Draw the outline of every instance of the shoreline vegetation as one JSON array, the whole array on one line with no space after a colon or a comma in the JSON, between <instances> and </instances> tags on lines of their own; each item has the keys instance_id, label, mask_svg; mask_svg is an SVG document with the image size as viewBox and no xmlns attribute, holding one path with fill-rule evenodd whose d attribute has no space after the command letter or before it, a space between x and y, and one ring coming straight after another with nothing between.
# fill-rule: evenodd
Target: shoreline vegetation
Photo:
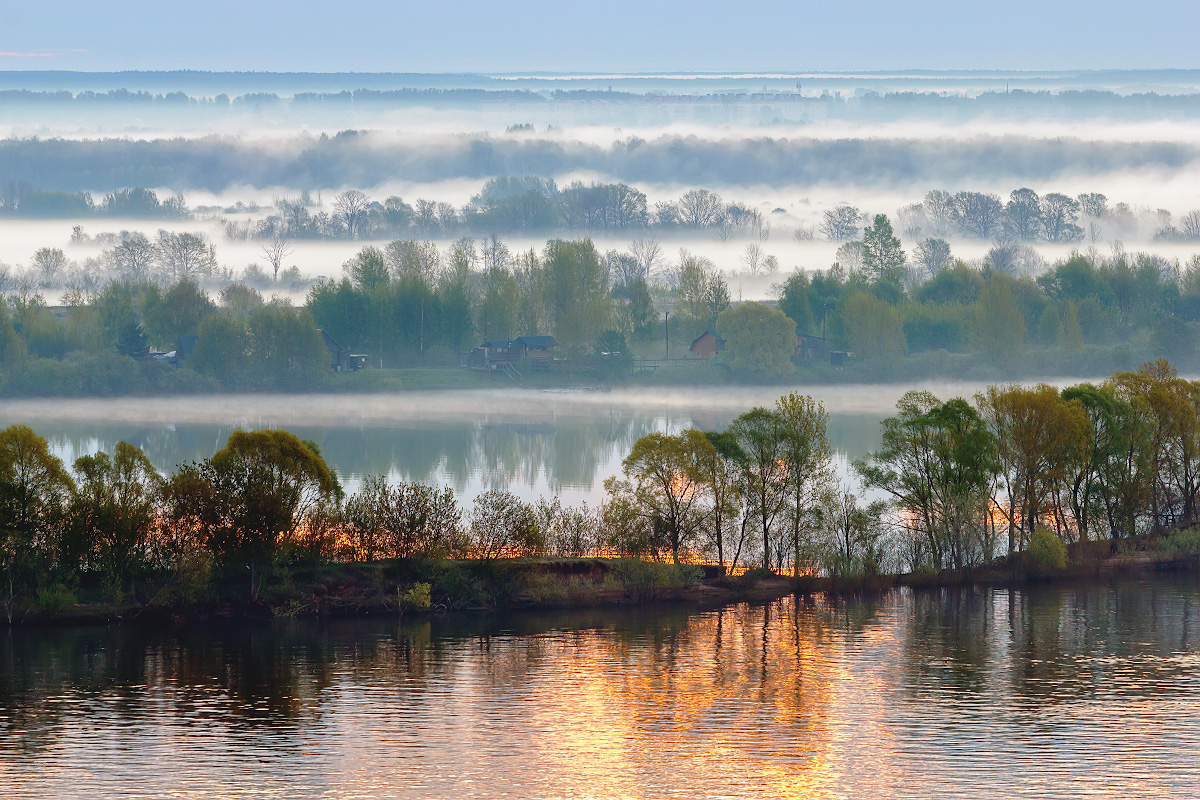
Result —
<instances>
[{"instance_id":1,"label":"shoreline vegetation","mask_svg":"<svg viewBox=\"0 0 1200 800\"><path fill-rule=\"evenodd\" d=\"M1158 360L1093 386L990 386L970 400L909 391L885 421L880 449L852 465L862 488L881 498L867 503L836 479L824 407L810 397L792 393L741 415L725 430L646 434L634 443L598 507L564 507L556 498L527 502L509 492L491 488L462 509L451 489L370 477L349 497L315 445L283 430L235 431L213 456L161 476L138 448L120 441L112 452L81 456L69 470L32 429L18 424L0 432L0 610L6 623L299 615L602 605L681 601L706 604L769 599L796 592L863 592L895 586L1010 585L1200 567L1200 384L1181 379L1169 363Z\"/></svg>"},{"instance_id":2,"label":"shoreline vegetation","mask_svg":"<svg viewBox=\"0 0 1200 800\"><path fill-rule=\"evenodd\" d=\"M180 606L100 600L82 603L76 594L51 593L24 610L9 626L59 626L121 624L180 625L224 620L320 618L622 607L683 604L705 609L741 602L762 603L793 595L859 596L905 587L918 592L964 587L1008 588L1089 585L1127 579L1151 579L1160 575L1200 572L1200 530L1189 528L1157 536L1146 536L1119 544L1096 542L1070 547L1066 566L1046 570L1021 557L1003 557L974 569L853 577L803 576L796 578L753 569L740 575L721 575L713 565L673 565L627 559L514 559L492 563L476 560L429 562L399 561L325 565L278 572L279 585L253 602L239 594L240 586L215 587L211 597ZM470 592L454 597L434 592L465 583Z\"/></svg>"}]
</instances>

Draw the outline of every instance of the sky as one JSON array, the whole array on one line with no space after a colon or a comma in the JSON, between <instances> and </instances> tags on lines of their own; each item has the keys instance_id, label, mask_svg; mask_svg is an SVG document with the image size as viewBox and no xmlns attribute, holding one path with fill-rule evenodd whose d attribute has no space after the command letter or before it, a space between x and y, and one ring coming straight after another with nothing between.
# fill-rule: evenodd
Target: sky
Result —
<instances>
[{"instance_id":1,"label":"sky","mask_svg":"<svg viewBox=\"0 0 1200 800\"><path fill-rule=\"evenodd\" d=\"M1200 67L1193 34L1200 28L1200 3L1189 0L1008 0L1000 4L958 1L792 0L785 2L710 0L609 0L603 3L556 0L385 2L381 0L294 0L290 2L138 0L3 0L0 4L0 70L68 70L91 71L188 69L200 70L358 72L484 72L809 71L926 69L1115 69Z\"/></svg>"}]
</instances>

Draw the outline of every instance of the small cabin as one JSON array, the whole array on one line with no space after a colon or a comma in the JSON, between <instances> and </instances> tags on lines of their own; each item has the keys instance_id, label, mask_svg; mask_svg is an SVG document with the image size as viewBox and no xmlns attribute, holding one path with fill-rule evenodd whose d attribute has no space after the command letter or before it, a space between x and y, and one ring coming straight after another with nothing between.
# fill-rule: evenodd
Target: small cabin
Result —
<instances>
[{"instance_id":1,"label":"small cabin","mask_svg":"<svg viewBox=\"0 0 1200 800\"><path fill-rule=\"evenodd\" d=\"M716 358L718 354L725 349L725 340L712 330L707 330L691 342L690 351L697 358L708 360Z\"/></svg>"},{"instance_id":2,"label":"small cabin","mask_svg":"<svg viewBox=\"0 0 1200 800\"><path fill-rule=\"evenodd\" d=\"M519 357L519 349L514 347L513 340L487 340L477 350L482 351L485 363L513 362Z\"/></svg>"},{"instance_id":3,"label":"small cabin","mask_svg":"<svg viewBox=\"0 0 1200 800\"><path fill-rule=\"evenodd\" d=\"M539 371L548 370L553 362L553 350L556 346L556 341L553 336L543 335L541 336L521 336L511 342L513 349L518 353L518 357L523 360L530 369Z\"/></svg>"},{"instance_id":4,"label":"small cabin","mask_svg":"<svg viewBox=\"0 0 1200 800\"><path fill-rule=\"evenodd\" d=\"M322 341L330 355L331 370L335 372L342 372L355 371L361 369L366 365L368 356L364 354L354 354L338 343L323 330L321 330Z\"/></svg>"},{"instance_id":5,"label":"small cabin","mask_svg":"<svg viewBox=\"0 0 1200 800\"><path fill-rule=\"evenodd\" d=\"M795 352L795 359L804 362L814 362L824 360L827 354L826 341L824 337L810 335L799 330L796 331L797 341Z\"/></svg>"},{"instance_id":6,"label":"small cabin","mask_svg":"<svg viewBox=\"0 0 1200 800\"><path fill-rule=\"evenodd\" d=\"M487 340L471 351L460 354L460 366L477 369L494 369L501 365L522 362L531 370L548 370L553 360L553 349L557 343L553 336L522 336L512 340Z\"/></svg>"}]
</instances>

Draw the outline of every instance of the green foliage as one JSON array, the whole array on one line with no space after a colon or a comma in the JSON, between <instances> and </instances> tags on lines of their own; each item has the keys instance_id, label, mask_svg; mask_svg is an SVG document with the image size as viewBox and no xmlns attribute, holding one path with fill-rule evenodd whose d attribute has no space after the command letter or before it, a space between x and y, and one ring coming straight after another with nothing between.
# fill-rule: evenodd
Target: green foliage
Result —
<instances>
[{"instance_id":1,"label":"green foliage","mask_svg":"<svg viewBox=\"0 0 1200 800\"><path fill-rule=\"evenodd\" d=\"M843 330L854 356L868 362L879 362L897 359L903 355L906 347L904 324L901 313L897 308L864 292L856 292L847 299L841 311Z\"/></svg>"},{"instance_id":2,"label":"green foliage","mask_svg":"<svg viewBox=\"0 0 1200 800\"><path fill-rule=\"evenodd\" d=\"M1014 299L1012 290L1005 281L994 279L985 286L972 307L969 319L969 341L971 348L998 364L1008 364L1023 351L1026 331L1024 318Z\"/></svg>"},{"instance_id":3,"label":"green foliage","mask_svg":"<svg viewBox=\"0 0 1200 800\"><path fill-rule=\"evenodd\" d=\"M875 281L899 285L904 277L905 254L901 247L900 241L894 234L892 226L886 215L879 214L874 217L872 226L865 229L862 245L862 267Z\"/></svg>"},{"instance_id":4,"label":"green foliage","mask_svg":"<svg viewBox=\"0 0 1200 800\"><path fill-rule=\"evenodd\" d=\"M760 303L748 302L722 312L717 321L717 330L726 343L722 361L736 374L755 379L772 379L792 374L794 370L792 361L797 341L794 322L782 312Z\"/></svg>"},{"instance_id":5,"label":"green foliage","mask_svg":"<svg viewBox=\"0 0 1200 800\"><path fill-rule=\"evenodd\" d=\"M78 601L77 596L65 584L55 583L40 588L37 593L36 608L39 612L46 614L53 614L60 613L75 605Z\"/></svg>"},{"instance_id":6,"label":"green foliage","mask_svg":"<svg viewBox=\"0 0 1200 800\"><path fill-rule=\"evenodd\" d=\"M626 291L628 298L627 310L633 335L636 340L643 341L654 337L658 330L659 315L654 308L648 285L644 277L636 276L626 285Z\"/></svg>"},{"instance_id":7,"label":"green foliage","mask_svg":"<svg viewBox=\"0 0 1200 800\"><path fill-rule=\"evenodd\" d=\"M820 334L819 316L815 318L812 309L814 291L808 273L798 269L787 277L783 284L778 306L790 319L794 320L799 331L813 335Z\"/></svg>"},{"instance_id":8,"label":"green foliage","mask_svg":"<svg viewBox=\"0 0 1200 800\"><path fill-rule=\"evenodd\" d=\"M1024 563L1031 574L1038 576L1048 576L1064 569L1067 563L1067 552L1064 544L1057 534L1044 527L1039 526L1031 535L1027 548L1024 553Z\"/></svg>"},{"instance_id":9,"label":"green foliage","mask_svg":"<svg viewBox=\"0 0 1200 800\"><path fill-rule=\"evenodd\" d=\"M165 490L166 518L176 529L200 532L207 547L224 567L244 566L249 569L251 596L256 598L261 587L263 567L276 557L282 543L294 538L308 511L323 501L341 496L341 488L313 443L299 440L295 435L282 430L236 431L231 435L225 447L205 461L184 467L172 477Z\"/></svg>"},{"instance_id":10,"label":"green foliage","mask_svg":"<svg viewBox=\"0 0 1200 800\"><path fill-rule=\"evenodd\" d=\"M1200 561L1200 527L1190 527L1174 531L1161 539L1157 544L1158 551L1171 559L1193 561Z\"/></svg>"},{"instance_id":11,"label":"green foliage","mask_svg":"<svg viewBox=\"0 0 1200 800\"><path fill-rule=\"evenodd\" d=\"M431 584L418 582L408 589L398 593L398 601L401 609L428 610L431 605Z\"/></svg>"},{"instance_id":12,"label":"green foliage","mask_svg":"<svg viewBox=\"0 0 1200 800\"><path fill-rule=\"evenodd\" d=\"M48 442L26 426L16 425L0 431L0 569L7 584L3 604L11 621L14 608L13 603L19 591L34 581L54 554L54 546L64 521L64 511L74 483L61 461L49 451Z\"/></svg>"},{"instance_id":13,"label":"green foliage","mask_svg":"<svg viewBox=\"0 0 1200 800\"><path fill-rule=\"evenodd\" d=\"M1049 304L1044 310L1037 324L1037 335L1038 343L1044 347L1054 347L1059 344L1060 332L1062 325L1057 308Z\"/></svg>"},{"instance_id":14,"label":"green foliage","mask_svg":"<svg viewBox=\"0 0 1200 800\"><path fill-rule=\"evenodd\" d=\"M215 305L195 281L181 280L162 293L154 284L148 284L142 306L142 320L149 343L165 350L175 349L181 337L200 333L202 322L216 311Z\"/></svg>"},{"instance_id":15,"label":"green foliage","mask_svg":"<svg viewBox=\"0 0 1200 800\"><path fill-rule=\"evenodd\" d=\"M943 350L951 352L963 352L967 346L967 324L960 306L942 306L926 303L919 304L911 303L903 307L903 340L909 352L918 352L936 350Z\"/></svg>"},{"instance_id":16,"label":"green foliage","mask_svg":"<svg viewBox=\"0 0 1200 800\"><path fill-rule=\"evenodd\" d=\"M201 324L199 337L189 363L193 369L221 380L234 389L250 385L281 390L304 391L320 387L329 371L329 356L311 316L306 311L272 303L258 308L248 314L223 310L207 317Z\"/></svg>"},{"instance_id":17,"label":"green foliage","mask_svg":"<svg viewBox=\"0 0 1200 800\"><path fill-rule=\"evenodd\" d=\"M116 342L116 349L119 354L139 361L144 359L148 356L149 348L146 335L140 323L132 321L124 326L118 334Z\"/></svg>"},{"instance_id":18,"label":"green foliage","mask_svg":"<svg viewBox=\"0 0 1200 800\"><path fill-rule=\"evenodd\" d=\"M633 366L633 353L626 340L625 336L618 331L609 329L601 334L594 347L594 354L597 360L601 372L606 375L612 376L627 374Z\"/></svg>"},{"instance_id":19,"label":"green foliage","mask_svg":"<svg viewBox=\"0 0 1200 800\"><path fill-rule=\"evenodd\" d=\"M884 421L881 449L853 465L866 487L885 491L911 522L907 558L912 566L953 567L959 568L980 562L991 555L991 544L985 522L992 479L998 470L997 443L979 413L959 397L943 403L929 392L907 392L897 405L899 414Z\"/></svg>"},{"instance_id":20,"label":"green foliage","mask_svg":"<svg viewBox=\"0 0 1200 800\"><path fill-rule=\"evenodd\" d=\"M700 581L703 576L703 570L694 565L669 564L635 559L622 559L612 562L612 575L620 587L637 591L646 591L694 585Z\"/></svg>"},{"instance_id":21,"label":"green foliage","mask_svg":"<svg viewBox=\"0 0 1200 800\"><path fill-rule=\"evenodd\" d=\"M74 470L79 480L70 502L69 520L63 535L60 558L66 563L100 571L118 591L128 580L147 566L150 539L159 516L158 498L163 481L141 450L125 442L118 442L111 456L104 452L76 459Z\"/></svg>"},{"instance_id":22,"label":"green foliage","mask_svg":"<svg viewBox=\"0 0 1200 800\"><path fill-rule=\"evenodd\" d=\"M549 548L544 533L540 528L533 508L510 492L492 489L478 495L469 516L470 541L473 552L482 560L494 560L503 556L533 556L544 555Z\"/></svg>"},{"instance_id":23,"label":"green foliage","mask_svg":"<svg viewBox=\"0 0 1200 800\"><path fill-rule=\"evenodd\" d=\"M652 433L639 438L622 464L625 475L632 483L632 492L640 512L664 535L674 563L678 564L681 552L691 546L702 521L702 488L707 475L704 466L714 452L713 446L702 432L690 429L676 435Z\"/></svg>"},{"instance_id":24,"label":"green foliage","mask_svg":"<svg viewBox=\"0 0 1200 800\"><path fill-rule=\"evenodd\" d=\"M461 513L449 486L439 489L415 483L401 483L390 486L382 476L372 476L365 480L362 490L348 501L342 518L345 556L354 561L368 561L380 558L442 558L461 548L459 540L463 534Z\"/></svg>"}]
</instances>

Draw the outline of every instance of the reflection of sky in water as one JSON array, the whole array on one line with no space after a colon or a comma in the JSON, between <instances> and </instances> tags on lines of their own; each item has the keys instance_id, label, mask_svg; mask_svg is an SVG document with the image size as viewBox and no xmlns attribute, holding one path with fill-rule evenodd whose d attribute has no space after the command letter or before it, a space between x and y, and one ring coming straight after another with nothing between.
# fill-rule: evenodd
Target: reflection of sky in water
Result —
<instances>
[{"instance_id":1,"label":"reflection of sky in water","mask_svg":"<svg viewBox=\"0 0 1200 800\"><path fill-rule=\"evenodd\" d=\"M489 488L507 488L527 498L556 495L568 503L597 502L603 497L603 479L619 473L621 461L638 437L654 431L675 431L688 427L723 429L739 414L756 405L772 405L784 387L698 389L557 393L522 390L427 392L394 395L226 396L161 399L7 401L0 404L0 427L21 421L50 439L54 453L69 463L81 455L110 450L122 439L142 448L159 471L170 472L181 464L210 457L236 428L281 427L317 443L350 491L357 489L364 475L383 474L392 479L452 486L464 501ZM879 445L879 424L908 386L804 387L825 404L830 416L829 431L841 476L850 479L849 460L864 456ZM972 395L980 385L936 383L922 386L943 397Z\"/></svg>"}]
</instances>

